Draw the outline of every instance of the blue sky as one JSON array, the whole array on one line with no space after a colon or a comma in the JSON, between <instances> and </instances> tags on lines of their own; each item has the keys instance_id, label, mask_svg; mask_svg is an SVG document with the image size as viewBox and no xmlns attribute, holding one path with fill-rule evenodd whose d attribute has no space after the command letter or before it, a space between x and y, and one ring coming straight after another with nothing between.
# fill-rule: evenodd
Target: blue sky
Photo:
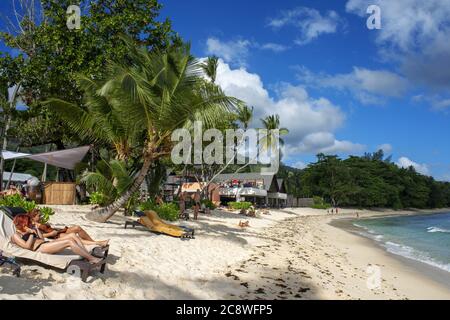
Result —
<instances>
[{"instance_id":1,"label":"blue sky","mask_svg":"<svg viewBox=\"0 0 450 320\"><path fill-rule=\"evenodd\" d=\"M215 54L222 59L223 69L219 74L218 81L228 93L233 94L255 106L256 117L260 117L272 113L279 113L283 123L291 131L288 140L286 163L300 166L314 160L316 152L337 153L342 156L374 151L381 146L401 165L413 165L420 171L440 179L450 180L450 149L447 144L450 134L450 70L442 71L442 63L450 64L450 45L446 44L450 36L450 2L446 0L419 1L411 0L390 1L386 0L312 1L214 1L198 0L188 1L164 0L163 16L172 18L174 29L191 42L193 53L199 57ZM368 30L366 9L372 3L381 8L382 30Z\"/></svg>"},{"instance_id":2,"label":"blue sky","mask_svg":"<svg viewBox=\"0 0 450 320\"><path fill-rule=\"evenodd\" d=\"M343 157L375 151L381 146L401 166L413 165L419 171L443 180L450 180L450 149L447 141L450 136L450 41L450 0L352 0L330 1L305 0L261 1L161 0L164 6L161 18L170 17L175 30L187 41L191 41L193 54L199 57L215 54L221 58L217 81L227 93L242 99L255 108L254 126L259 126L259 118L275 113L279 114L283 125L289 129L284 160L287 164L302 167L315 159L315 154L319 152L338 154ZM368 30L366 9L371 3L380 6L382 29ZM2 1L0 8L5 12L6 1ZM0 50L5 49L0 42Z\"/></svg>"}]
</instances>

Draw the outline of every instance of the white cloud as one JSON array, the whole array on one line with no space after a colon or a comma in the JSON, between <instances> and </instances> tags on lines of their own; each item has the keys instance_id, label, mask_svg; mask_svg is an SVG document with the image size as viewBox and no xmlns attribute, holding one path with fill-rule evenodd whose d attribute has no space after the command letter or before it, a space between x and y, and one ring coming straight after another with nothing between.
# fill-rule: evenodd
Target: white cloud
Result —
<instances>
[{"instance_id":1,"label":"white cloud","mask_svg":"<svg viewBox=\"0 0 450 320\"><path fill-rule=\"evenodd\" d=\"M248 72L245 68L233 69L224 60L219 60L216 82L220 85L227 94L238 98L255 107L254 112L253 127L261 127L260 119L264 117L275 113L280 115L281 125L289 129L290 133L284 138L286 142L285 155L290 156L301 153L314 154L318 152L341 153L359 152L364 146L346 141L340 141L335 138L333 132L345 123L345 115L339 107L323 97L317 99L311 98L303 87L280 83L277 87L277 97L272 97L266 89L259 75Z\"/></svg>"},{"instance_id":2,"label":"white cloud","mask_svg":"<svg viewBox=\"0 0 450 320\"><path fill-rule=\"evenodd\" d=\"M351 141L341 141L336 139L333 133L329 132L315 132L305 136L300 143L291 146L288 150L288 154L293 153L315 153L313 154L321 153L330 154L343 153L347 154L354 153L358 153L364 150L365 146L360 144L349 142Z\"/></svg>"},{"instance_id":3,"label":"white cloud","mask_svg":"<svg viewBox=\"0 0 450 320\"><path fill-rule=\"evenodd\" d=\"M437 94L433 94L429 95L419 94L419 95L412 96L411 101L415 103L424 103L430 105L431 105L434 110L443 111L448 111L450 108L450 97L446 98L441 95Z\"/></svg>"},{"instance_id":4,"label":"white cloud","mask_svg":"<svg viewBox=\"0 0 450 320\"><path fill-rule=\"evenodd\" d=\"M331 75L323 73L314 73L303 66L297 67L298 73L297 75L298 79L307 85L322 88L332 88L338 90L346 91L352 93L356 99L365 104L378 104L382 102L384 97L400 97L407 89L408 85L406 79L392 72L385 70L371 70L363 68L355 67L351 73Z\"/></svg>"},{"instance_id":5,"label":"white cloud","mask_svg":"<svg viewBox=\"0 0 450 320\"><path fill-rule=\"evenodd\" d=\"M261 49L266 50L270 50L277 53L280 52L282 52L288 50L289 48L288 46L280 45L282 44L272 43L265 43L260 46Z\"/></svg>"},{"instance_id":6,"label":"white cloud","mask_svg":"<svg viewBox=\"0 0 450 320\"><path fill-rule=\"evenodd\" d=\"M249 49L252 45L250 41L243 39L228 41L222 41L213 37L207 38L206 47L207 45L206 52L209 55L215 55L223 59L225 62L235 64L242 66L246 65L246 60L249 53Z\"/></svg>"},{"instance_id":7,"label":"white cloud","mask_svg":"<svg viewBox=\"0 0 450 320\"><path fill-rule=\"evenodd\" d=\"M387 144L382 144L377 147L377 150L383 150L384 154L387 155L385 154L390 154L392 152L393 148L391 144L385 143Z\"/></svg>"},{"instance_id":8,"label":"white cloud","mask_svg":"<svg viewBox=\"0 0 450 320\"><path fill-rule=\"evenodd\" d=\"M408 79L419 84L424 84L434 89L439 89L447 92L450 85L450 68L445 67L450 59L450 26L449 22L450 12L450 0L395 0L349 0L346 4L346 10L365 18L369 16L364 12L371 3L381 7L382 28L374 33L381 55L390 62L396 61L404 74Z\"/></svg>"},{"instance_id":9,"label":"white cloud","mask_svg":"<svg viewBox=\"0 0 450 320\"><path fill-rule=\"evenodd\" d=\"M337 32L338 27L342 21L338 14L334 11L329 11L322 15L318 10L305 7L297 7L295 9L284 11L276 18L270 19L268 25L274 29L278 29L287 26L291 26L296 27L299 31L298 37L294 42L299 45L304 45L319 37L322 34L329 34Z\"/></svg>"},{"instance_id":10,"label":"white cloud","mask_svg":"<svg viewBox=\"0 0 450 320\"><path fill-rule=\"evenodd\" d=\"M250 53L250 49L264 50L279 53L283 52L289 49L289 47L281 44L270 42L262 44L246 39L239 39L227 41L224 41L214 37L209 37L206 42L206 49L205 53L208 55L215 55L223 59L225 62L235 66L247 66L247 59Z\"/></svg>"},{"instance_id":11,"label":"white cloud","mask_svg":"<svg viewBox=\"0 0 450 320\"><path fill-rule=\"evenodd\" d=\"M450 108L450 98L448 99L446 99L438 101L435 102L434 105L437 109L441 109L441 110L445 109Z\"/></svg>"},{"instance_id":12,"label":"white cloud","mask_svg":"<svg viewBox=\"0 0 450 320\"><path fill-rule=\"evenodd\" d=\"M301 161L299 161L294 164L293 165L294 168L301 169L301 170L306 168L307 166L307 164Z\"/></svg>"},{"instance_id":13,"label":"white cloud","mask_svg":"<svg viewBox=\"0 0 450 320\"><path fill-rule=\"evenodd\" d=\"M429 175L430 173L428 166L425 164L420 164L413 161L406 157L400 157L396 163L399 167L404 168L406 168L413 167L417 172L425 175Z\"/></svg>"}]
</instances>

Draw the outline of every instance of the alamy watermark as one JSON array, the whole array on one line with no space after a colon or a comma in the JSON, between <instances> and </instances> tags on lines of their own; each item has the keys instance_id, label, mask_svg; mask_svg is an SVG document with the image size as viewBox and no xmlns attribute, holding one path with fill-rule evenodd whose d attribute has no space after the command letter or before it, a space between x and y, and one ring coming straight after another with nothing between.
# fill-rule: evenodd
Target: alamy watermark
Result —
<instances>
[{"instance_id":1,"label":"alamy watermark","mask_svg":"<svg viewBox=\"0 0 450 320\"><path fill-rule=\"evenodd\" d=\"M366 13L370 15L367 20L366 23L368 29L371 30L375 29L378 30L382 28L381 19L381 8L377 5L371 5L367 7Z\"/></svg>"},{"instance_id":2,"label":"alamy watermark","mask_svg":"<svg viewBox=\"0 0 450 320\"><path fill-rule=\"evenodd\" d=\"M172 133L171 140L176 143L171 153L171 159L174 164L197 165L205 164L208 165L222 165L235 164L239 165L260 164L270 164L270 167L265 167L261 168L261 174L266 175L270 175L278 172L280 161L280 134L278 129L271 130L263 129L250 129L246 130L238 129L227 129L224 132L214 128L203 131L203 124L199 121L195 121L193 131L183 128L177 129Z\"/></svg>"},{"instance_id":3,"label":"alamy watermark","mask_svg":"<svg viewBox=\"0 0 450 320\"><path fill-rule=\"evenodd\" d=\"M371 265L367 267L366 272L369 275L366 281L366 285L369 290L375 290L380 288L381 286L381 269L379 266L375 265Z\"/></svg>"},{"instance_id":4,"label":"alamy watermark","mask_svg":"<svg viewBox=\"0 0 450 320\"><path fill-rule=\"evenodd\" d=\"M71 5L67 8L66 12L68 16L66 21L66 25L69 30L79 30L81 27L81 10L79 6L77 5Z\"/></svg>"}]
</instances>

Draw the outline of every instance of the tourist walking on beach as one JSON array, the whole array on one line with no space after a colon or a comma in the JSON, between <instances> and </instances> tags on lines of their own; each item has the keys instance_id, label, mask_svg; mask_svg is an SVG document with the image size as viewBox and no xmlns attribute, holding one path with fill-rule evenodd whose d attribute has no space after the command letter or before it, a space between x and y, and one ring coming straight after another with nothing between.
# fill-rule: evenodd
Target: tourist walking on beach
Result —
<instances>
[{"instance_id":1,"label":"tourist walking on beach","mask_svg":"<svg viewBox=\"0 0 450 320\"><path fill-rule=\"evenodd\" d=\"M200 191L198 188L197 191L195 193L193 198L194 202L194 219L196 220L198 219L198 215L200 208L200 202L201 198Z\"/></svg>"}]
</instances>

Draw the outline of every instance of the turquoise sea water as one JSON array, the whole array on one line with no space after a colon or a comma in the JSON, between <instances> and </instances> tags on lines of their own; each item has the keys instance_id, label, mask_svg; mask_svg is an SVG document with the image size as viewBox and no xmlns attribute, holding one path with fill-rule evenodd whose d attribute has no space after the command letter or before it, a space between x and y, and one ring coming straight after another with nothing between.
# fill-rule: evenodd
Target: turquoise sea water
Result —
<instances>
[{"instance_id":1,"label":"turquoise sea water","mask_svg":"<svg viewBox=\"0 0 450 320\"><path fill-rule=\"evenodd\" d=\"M379 242L390 252L396 254L412 259L417 260L450 272L450 211L449 213L439 214L404 216L366 219L356 220L352 223L356 226L363 229L363 234Z\"/></svg>"}]
</instances>

